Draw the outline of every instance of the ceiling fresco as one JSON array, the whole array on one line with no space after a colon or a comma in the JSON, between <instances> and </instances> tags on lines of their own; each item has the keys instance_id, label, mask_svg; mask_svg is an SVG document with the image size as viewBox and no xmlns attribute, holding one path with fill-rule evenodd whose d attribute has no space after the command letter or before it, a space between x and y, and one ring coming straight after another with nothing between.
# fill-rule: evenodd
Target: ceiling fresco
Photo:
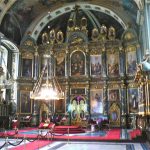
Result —
<instances>
[{"instance_id":1,"label":"ceiling fresco","mask_svg":"<svg viewBox=\"0 0 150 150\"><path fill-rule=\"evenodd\" d=\"M17 0L15 4L8 10L4 17L0 26L0 32L1 32L8 38L14 42L18 45L20 44L21 40L29 27L36 21L37 21L37 18L40 18L41 14L52 10L56 8L61 7L68 4L68 3L75 2L73 3L81 2L85 2L94 3L98 5L102 4L102 5L106 3L115 8L116 7L123 10L123 12L131 18L131 22L134 27L136 28L136 16L138 8L136 4L133 0L107 0L107 3L106 0L76 0L43 0ZM117 35L117 38L120 38L122 33L123 33L123 29L119 23L114 19L108 15L100 12L93 11L91 10L90 12L98 21L100 25L104 23L107 27L111 26L111 25L115 27ZM43 32L47 30L48 26L57 30L61 29L64 33L66 30L66 28L68 20L69 19L72 12L64 14L62 16L53 20L47 24L47 26L41 31ZM81 16L85 16L88 20L88 28L90 32L93 27L93 25L89 17L84 11L80 11L80 15L79 18L81 18ZM40 35L39 34L38 43L41 43Z\"/></svg>"}]
</instances>

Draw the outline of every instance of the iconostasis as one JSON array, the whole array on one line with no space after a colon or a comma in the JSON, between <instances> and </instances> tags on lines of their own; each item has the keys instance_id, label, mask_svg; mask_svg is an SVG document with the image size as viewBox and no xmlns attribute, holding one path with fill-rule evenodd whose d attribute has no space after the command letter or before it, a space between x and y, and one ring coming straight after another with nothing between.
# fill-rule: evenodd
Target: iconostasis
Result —
<instances>
[{"instance_id":1,"label":"iconostasis","mask_svg":"<svg viewBox=\"0 0 150 150\"><path fill-rule=\"evenodd\" d=\"M37 46L35 44L29 36L20 48L21 54L21 61L20 65L22 68L19 79L20 85L20 93L22 93L22 89L26 89L26 91L30 91L33 87L34 83L39 77L45 62L46 57L49 52L53 60L53 73L57 78L65 94L65 100L56 101L53 110L50 106L48 111L59 114L71 114L71 121L75 124L86 117L90 117L95 120L99 118L106 117L110 119L110 124L113 126L127 126L128 122L127 116L130 120L129 123L132 127L132 118L137 116L139 111L139 92L137 83L135 83L134 78L136 71L136 65L139 61L140 52L140 48L135 35L134 34L131 29L124 32L121 40L115 38L115 34L110 34L109 31L112 31L112 27L107 29L109 34L103 34L99 33L97 36L97 31L93 28L92 36L92 40L89 40L86 30L68 30L67 35L67 39L65 43L61 42L54 42ZM28 111L39 113L38 110L43 101L38 102L31 99L32 108ZM20 111L22 114L22 104L24 100L20 97ZM61 110L61 105L63 106ZM114 27L113 30L115 32Z\"/></svg>"}]
</instances>

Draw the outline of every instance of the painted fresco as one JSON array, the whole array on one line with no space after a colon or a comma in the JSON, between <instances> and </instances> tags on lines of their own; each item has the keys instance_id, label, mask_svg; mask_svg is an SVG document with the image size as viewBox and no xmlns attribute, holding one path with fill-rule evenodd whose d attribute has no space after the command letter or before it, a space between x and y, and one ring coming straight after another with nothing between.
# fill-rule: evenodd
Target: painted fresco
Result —
<instances>
[{"instance_id":1,"label":"painted fresco","mask_svg":"<svg viewBox=\"0 0 150 150\"><path fill-rule=\"evenodd\" d=\"M7 37L13 41L16 41L17 44L19 44L19 41L22 39L25 32L27 28L33 20L39 11L36 11L36 5L35 1L25 0L18 0L13 6L6 14L1 25L1 28L3 32Z\"/></svg>"}]
</instances>

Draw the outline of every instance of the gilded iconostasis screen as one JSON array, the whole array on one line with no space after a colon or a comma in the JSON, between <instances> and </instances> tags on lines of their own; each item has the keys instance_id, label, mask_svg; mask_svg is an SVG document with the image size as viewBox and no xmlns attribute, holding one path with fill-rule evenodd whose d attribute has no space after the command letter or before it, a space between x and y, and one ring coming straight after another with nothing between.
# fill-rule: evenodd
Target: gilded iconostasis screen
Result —
<instances>
[{"instance_id":1,"label":"gilded iconostasis screen","mask_svg":"<svg viewBox=\"0 0 150 150\"><path fill-rule=\"evenodd\" d=\"M102 73L102 59L101 55L92 55L90 56L91 68L91 76L100 76Z\"/></svg>"},{"instance_id":2,"label":"gilded iconostasis screen","mask_svg":"<svg viewBox=\"0 0 150 150\"><path fill-rule=\"evenodd\" d=\"M97 89L95 90L91 90L90 93L90 102L91 104L90 103L91 107L91 114L102 114L103 112L103 90L101 89Z\"/></svg>"}]
</instances>

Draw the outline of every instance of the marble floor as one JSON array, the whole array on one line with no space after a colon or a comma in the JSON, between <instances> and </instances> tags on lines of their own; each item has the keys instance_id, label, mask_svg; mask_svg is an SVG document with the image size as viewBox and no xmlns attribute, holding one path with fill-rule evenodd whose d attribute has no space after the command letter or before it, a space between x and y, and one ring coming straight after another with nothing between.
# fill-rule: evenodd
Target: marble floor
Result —
<instances>
[{"instance_id":1,"label":"marble floor","mask_svg":"<svg viewBox=\"0 0 150 150\"><path fill-rule=\"evenodd\" d=\"M150 150L150 148L148 148L148 145L139 143L123 143L107 142L55 142L49 145L39 149L40 150Z\"/></svg>"},{"instance_id":2,"label":"marble floor","mask_svg":"<svg viewBox=\"0 0 150 150\"><path fill-rule=\"evenodd\" d=\"M56 141L52 143L45 146L41 148L38 148L38 150L150 150L150 148L148 144L142 143L127 143L109 142L90 142L68 141ZM9 145L4 147L3 146L2 150L8 150L12 148L16 148L13 146ZM26 142L22 142L21 145L25 145L23 147L24 150L26 149L26 144L30 143L27 140ZM4 139L0 139L0 146L4 143ZM15 141L15 139L9 139L9 142L10 140L13 144Z\"/></svg>"}]
</instances>

